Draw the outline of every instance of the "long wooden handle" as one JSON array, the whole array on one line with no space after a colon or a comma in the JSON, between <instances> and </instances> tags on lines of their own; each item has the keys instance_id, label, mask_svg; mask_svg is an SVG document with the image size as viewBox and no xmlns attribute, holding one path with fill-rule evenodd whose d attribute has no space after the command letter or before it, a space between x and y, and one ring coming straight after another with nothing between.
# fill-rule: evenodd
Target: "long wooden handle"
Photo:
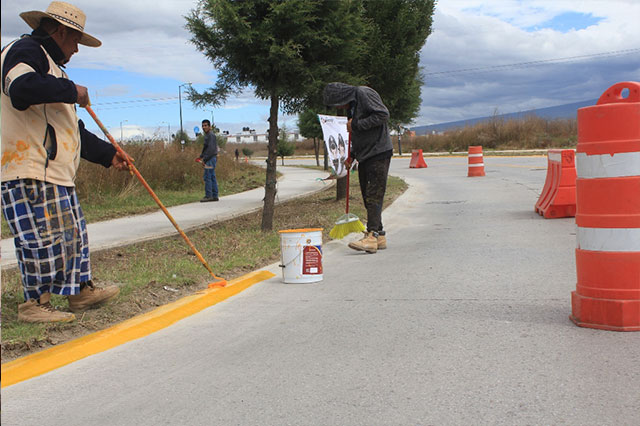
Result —
<instances>
[{"instance_id":1,"label":"long wooden handle","mask_svg":"<svg viewBox=\"0 0 640 426\"><path fill-rule=\"evenodd\" d=\"M350 179L351 163L350 165L350 166L347 170L347 177L346 198L346 210L345 214L349 214L349 197ZM347 162L349 162L350 164L351 155L350 157L351 141L351 132L348 132L348 143L347 158Z\"/></svg>"},{"instance_id":2,"label":"long wooden handle","mask_svg":"<svg viewBox=\"0 0 640 426\"><path fill-rule=\"evenodd\" d=\"M218 286L226 286L226 280L216 276L203 257L179 226L172 216L143 177L133 163L132 159L119 145L108 131L106 128L89 105L88 104L85 108L115 148L127 161L130 170L138 179L167 217L179 233L196 256L211 275L215 279L219 281L215 283Z\"/></svg>"}]
</instances>

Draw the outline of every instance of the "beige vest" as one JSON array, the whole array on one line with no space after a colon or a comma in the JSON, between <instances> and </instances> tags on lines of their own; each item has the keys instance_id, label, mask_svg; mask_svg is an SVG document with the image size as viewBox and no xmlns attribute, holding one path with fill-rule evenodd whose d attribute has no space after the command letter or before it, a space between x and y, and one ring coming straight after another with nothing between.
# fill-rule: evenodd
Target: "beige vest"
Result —
<instances>
[{"instance_id":1,"label":"beige vest","mask_svg":"<svg viewBox=\"0 0 640 426\"><path fill-rule=\"evenodd\" d=\"M23 112L14 108L8 95L11 82L23 75L36 70L24 63L20 63L8 72L4 90L1 94L1 153L1 182L18 179L33 179L66 186L74 186L75 175L80 161L80 136L75 104L54 103L33 105ZM44 48L42 48L49 62L49 74L59 78L67 78L66 73L53 61ZM57 142L57 151L54 158L47 159L47 148L51 148L52 142L47 127L47 123L53 128ZM8 46L2 53L1 62L4 67L5 55L12 46Z\"/></svg>"}]
</instances>

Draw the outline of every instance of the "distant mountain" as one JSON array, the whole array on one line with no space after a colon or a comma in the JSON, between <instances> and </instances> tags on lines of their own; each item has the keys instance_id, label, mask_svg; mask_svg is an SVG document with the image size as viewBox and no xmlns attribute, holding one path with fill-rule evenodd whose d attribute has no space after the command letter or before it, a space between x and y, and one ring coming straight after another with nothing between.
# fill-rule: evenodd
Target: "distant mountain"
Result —
<instances>
[{"instance_id":1,"label":"distant mountain","mask_svg":"<svg viewBox=\"0 0 640 426\"><path fill-rule=\"evenodd\" d=\"M527 116L534 115L544 118L549 119L576 118L577 110L582 107L595 105L598 99L593 99L575 103L518 112L498 115L495 117L506 120L523 118ZM442 132L454 128L468 126L490 120L493 116L483 117L431 125L419 126L410 127L410 130L415 131L417 135L422 135L429 134L433 132Z\"/></svg>"}]
</instances>

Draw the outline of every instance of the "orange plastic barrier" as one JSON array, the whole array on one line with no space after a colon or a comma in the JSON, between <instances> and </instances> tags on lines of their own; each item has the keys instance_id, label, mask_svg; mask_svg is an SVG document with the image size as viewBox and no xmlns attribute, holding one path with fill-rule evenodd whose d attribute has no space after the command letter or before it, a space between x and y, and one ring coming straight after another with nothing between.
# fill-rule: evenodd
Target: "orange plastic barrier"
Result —
<instances>
[{"instance_id":1,"label":"orange plastic barrier","mask_svg":"<svg viewBox=\"0 0 640 426\"><path fill-rule=\"evenodd\" d=\"M548 151L548 163L547 174L544 186L540 196L535 206L535 211L545 218L554 218L571 217L575 216L576 210L576 183L575 152L571 149L562 150L558 149L552 149Z\"/></svg>"},{"instance_id":2,"label":"orange plastic barrier","mask_svg":"<svg viewBox=\"0 0 640 426\"><path fill-rule=\"evenodd\" d=\"M409 168L426 168L428 167L423 157L423 153L422 149L417 149L419 150L412 150L412 155Z\"/></svg>"},{"instance_id":3,"label":"orange plastic barrier","mask_svg":"<svg viewBox=\"0 0 640 426\"><path fill-rule=\"evenodd\" d=\"M640 331L640 127L638 120L640 116L640 82L624 82L613 85L602 95L595 106L578 109L578 127L576 201L577 247L576 252L577 288L571 295L572 307L571 319L577 326L618 331Z\"/></svg>"},{"instance_id":4,"label":"orange plastic barrier","mask_svg":"<svg viewBox=\"0 0 640 426\"><path fill-rule=\"evenodd\" d=\"M485 176L482 146L469 146L468 151L468 177L478 177Z\"/></svg>"}]
</instances>

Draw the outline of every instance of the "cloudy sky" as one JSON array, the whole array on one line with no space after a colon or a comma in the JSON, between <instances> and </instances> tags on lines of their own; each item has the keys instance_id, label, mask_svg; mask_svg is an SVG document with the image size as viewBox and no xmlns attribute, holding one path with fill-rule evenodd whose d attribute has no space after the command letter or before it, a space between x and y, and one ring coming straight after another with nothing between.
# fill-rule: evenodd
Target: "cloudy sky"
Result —
<instances>
[{"instance_id":1,"label":"cloudy sky","mask_svg":"<svg viewBox=\"0 0 640 426\"><path fill-rule=\"evenodd\" d=\"M640 80L640 0L440 0L437 4L433 31L421 53L421 63L425 77L420 113L412 125L432 124L490 115L497 111L505 113L558 105L596 98L609 86L619 81ZM103 41L103 46L95 49L82 46L66 68L71 79L88 87L95 111L116 138L139 135L164 137L180 128L179 101L179 85L191 82L196 89L203 90L215 82L215 70L189 42L189 34L184 27L184 17L196 4L196 0L111 0L107 2L75 0L75 4L87 13L86 31ZM203 118L213 118L217 126L233 133L246 126L261 132L267 129L268 104L254 98L250 90L240 96L229 100L223 107L196 109L182 98L183 128L191 134ZM49 2L45 0L2 1L2 46L29 30L18 14L28 10L45 10ZM98 131L88 114L80 112L88 128ZM281 117L280 122L295 128L296 117Z\"/></svg>"}]
</instances>

